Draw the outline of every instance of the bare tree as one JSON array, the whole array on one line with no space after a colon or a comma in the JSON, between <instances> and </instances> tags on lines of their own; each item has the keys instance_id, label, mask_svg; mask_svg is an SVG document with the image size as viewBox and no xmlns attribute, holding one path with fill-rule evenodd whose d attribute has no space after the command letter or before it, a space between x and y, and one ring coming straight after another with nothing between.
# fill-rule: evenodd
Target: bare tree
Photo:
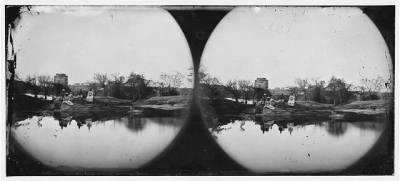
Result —
<instances>
[{"instance_id":1,"label":"bare tree","mask_svg":"<svg viewBox=\"0 0 400 181\"><path fill-rule=\"evenodd\" d=\"M200 67L198 73L199 78L200 82L201 83L203 79L204 79L209 75L206 72L205 68L201 66ZM191 71L189 75L187 75L188 78L186 79L190 82L194 82L194 69L195 68L191 67L190 66L189 71Z\"/></svg>"},{"instance_id":2,"label":"bare tree","mask_svg":"<svg viewBox=\"0 0 400 181\"><path fill-rule=\"evenodd\" d=\"M295 84L298 86L299 90L303 92L305 96L305 100L309 100L309 90L308 90L310 86L310 84L308 80L309 79L302 79L298 78L295 80Z\"/></svg>"},{"instance_id":3,"label":"bare tree","mask_svg":"<svg viewBox=\"0 0 400 181\"><path fill-rule=\"evenodd\" d=\"M160 77L163 82L164 85L168 87L179 88L181 85L182 87L184 75L178 72L170 74L162 73Z\"/></svg>"},{"instance_id":4,"label":"bare tree","mask_svg":"<svg viewBox=\"0 0 400 181\"><path fill-rule=\"evenodd\" d=\"M231 80L227 82L225 86L226 86L226 88L234 97L236 102L238 102L238 98L239 99L241 95L241 91L239 89L238 81L234 80Z\"/></svg>"},{"instance_id":5,"label":"bare tree","mask_svg":"<svg viewBox=\"0 0 400 181\"><path fill-rule=\"evenodd\" d=\"M239 79L238 84L240 91L242 94L245 101L245 103L246 105L249 98L253 88L251 84L251 81L249 80L240 80Z\"/></svg>"},{"instance_id":6,"label":"bare tree","mask_svg":"<svg viewBox=\"0 0 400 181\"><path fill-rule=\"evenodd\" d=\"M128 77L127 82L129 84L133 91L132 96L133 101L135 101L146 97L150 92L151 91L149 85L151 81L150 80L146 80L143 75L136 74L132 72Z\"/></svg>"},{"instance_id":7,"label":"bare tree","mask_svg":"<svg viewBox=\"0 0 400 181\"><path fill-rule=\"evenodd\" d=\"M38 84L40 87L44 87L45 86L47 77L44 75L38 75L37 80L38 78Z\"/></svg>"},{"instance_id":8,"label":"bare tree","mask_svg":"<svg viewBox=\"0 0 400 181\"><path fill-rule=\"evenodd\" d=\"M29 85L30 88L33 92L36 99L39 91L38 80L37 76L38 77L37 75L28 75L26 79L26 81Z\"/></svg>"},{"instance_id":9,"label":"bare tree","mask_svg":"<svg viewBox=\"0 0 400 181\"><path fill-rule=\"evenodd\" d=\"M111 74L111 78L109 78L107 86L107 88L110 89L106 91L110 91L110 95L113 97L120 98L124 98L124 95L122 91L122 87L125 80L125 77L122 76L121 77L119 73L113 73L115 74Z\"/></svg>"},{"instance_id":10,"label":"bare tree","mask_svg":"<svg viewBox=\"0 0 400 181\"><path fill-rule=\"evenodd\" d=\"M47 100L47 96L49 95L49 90L50 88L53 84L53 80L50 76L46 75L40 75L36 78L38 79L38 84L40 88L44 89L44 97L45 95L44 99Z\"/></svg>"},{"instance_id":11,"label":"bare tree","mask_svg":"<svg viewBox=\"0 0 400 181\"><path fill-rule=\"evenodd\" d=\"M295 86L291 87L289 87L289 90L290 94L295 95L297 95L299 91L299 88Z\"/></svg>"},{"instance_id":12,"label":"bare tree","mask_svg":"<svg viewBox=\"0 0 400 181\"><path fill-rule=\"evenodd\" d=\"M213 104L215 100L218 96L220 96L220 92L219 88L223 85L222 84L218 78L206 72L205 68L201 66L200 67L198 71L198 77L199 83L203 93L210 99ZM195 76L193 67L190 67L189 70L193 71L187 76L189 82L194 82L194 78Z\"/></svg>"},{"instance_id":13,"label":"bare tree","mask_svg":"<svg viewBox=\"0 0 400 181\"><path fill-rule=\"evenodd\" d=\"M380 76L376 77L378 78L373 79L369 79L365 78L361 79L361 82L362 86L360 87L363 92L367 92L371 95L373 93L375 93L381 91L385 83L385 80Z\"/></svg>"},{"instance_id":14,"label":"bare tree","mask_svg":"<svg viewBox=\"0 0 400 181\"><path fill-rule=\"evenodd\" d=\"M159 84L160 88L160 91L161 95L169 95L167 96L173 95L177 95L179 94L177 88L179 88L181 85L182 87L184 75L178 72L174 73L168 74L167 73L163 73L160 75L161 81Z\"/></svg>"},{"instance_id":15,"label":"bare tree","mask_svg":"<svg viewBox=\"0 0 400 181\"><path fill-rule=\"evenodd\" d=\"M219 88L221 85L221 84L218 78L213 76L209 74L205 74L205 76L200 80L200 84L204 92L205 92L212 102L216 99L219 94Z\"/></svg>"},{"instance_id":16,"label":"bare tree","mask_svg":"<svg viewBox=\"0 0 400 181\"><path fill-rule=\"evenodd\" d=\"M106 97L107 96L106 85L106 84L108 81L109 80L108 77L107 73L102 74L100 73L95 73L94 76L94 80L98 82L100 86L100 87L104 89L104 93Z\"/></svg>"},{"instance_id":17,"label":"bare tree","mask_svg":"<svg viewBox=\"0 0 400 181\"><path fill-rule=\"evenodd\" d=\"M125 77L120 75L119 73L113 73L109 76L111 77L106 81L113 82L123 82L125 81Z\"/></svg>"},{"instance_id":18,"label":"bare tree","mask_svg":"<svg viewBox=\"0 0 400 181\"><path fill-rule=\"evenodd\" d=\"M37 80L35 75L28 75L25 80L26 82L33 85L37 85Z\"/></svg>"},{"instance_id":19,"label":"bare tree","mask_svg":"<svg viewBox=\"0 0 400 181\"><path fill-rule=\"evenodd\" d=\"M325 85L325 81L316 79L313 79L314 84L310 85L309 88L310 96L312 100L316 102L323 103L325 102L324 91Z\"/></svg>"},{"instance_id":20,"label":"bare tree","mask_svg":"<svg viewBox=\"0 0 400 181\"><path fill-rule=\"evenodd\" d=\"M346 103L349 100L350 96L349 90L351 86L351 84L346 84L344 80L338 78L332 77L329 82L327 86L327 89L330 90L331 94L331 96L333 99L333 103L334 105Z\"/></svg>"}]
</instances>

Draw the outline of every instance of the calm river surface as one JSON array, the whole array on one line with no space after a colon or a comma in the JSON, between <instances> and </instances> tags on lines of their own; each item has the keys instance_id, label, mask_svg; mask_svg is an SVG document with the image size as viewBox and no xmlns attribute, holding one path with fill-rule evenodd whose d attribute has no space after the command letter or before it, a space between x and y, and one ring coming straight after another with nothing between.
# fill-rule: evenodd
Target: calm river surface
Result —
<instances>
[{"instance_id":1,"label":"calm river surface","mask_svg":"<svg viewBox=\"0 0 400 181\"><path fill-rule=\"evenodd\" d=\"M120 117L107 120L97 121L88 118L78 121L71 117L58 120L51 116L33 116L15 123L12 129L12 135L18 143L26 152L45 165L58 169L85 169L89 170L126 169L137 168L145 164L158 155L169 145L181 129L183 122L180 118L164 117L149 118L131 117Z\"/></svg>"},{"instance_id":2,"label":"calm river surface","mask_svg":"<svg viewBox=\"0 0 400 181\"><path fill-rule=\"evenodd\" d=\"M227 123L219 126L210 130L216 140L226 152L230 156L239 163L250 170L258 173L275 172L331 172L343 170L357 161L372 147L382 133L384 126L382 122L377 120L358 122L334 121L322 121L297 124L293 122L276 122L272 121L264 122L259 122L252 120L236 120L232 119Z\"/></svg>"}]
</instances>

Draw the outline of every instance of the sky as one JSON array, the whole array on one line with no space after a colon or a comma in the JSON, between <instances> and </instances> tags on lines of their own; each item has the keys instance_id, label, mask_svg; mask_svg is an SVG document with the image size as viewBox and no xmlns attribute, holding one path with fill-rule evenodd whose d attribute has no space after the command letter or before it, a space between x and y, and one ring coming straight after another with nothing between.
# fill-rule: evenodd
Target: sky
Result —
<instances>
[{"instance_id":1,"label":"sky","mask_svg":"<svg viewBox=\"0 0 400 181\"><path fill-rule=\"evenodd\" d=\"M247 79L253 81L258 77L264 77L269 79L269 88L293 86L296 78L318 79L327 81L333 76L344 79L348 83L358 86L362 78L374 78L381 76L386 80L391 78L391 59L386 45L379 31L368 17L359 8L283 7L241 7L233 10L218 24L207 43L201 59L201 66L209 73L215 76L225 83L229 80Z\"/></svg>"},{"instance_id":2,"label":"sky","mask_svg":"<svg viewBox=\"0 0 400 181\"><path fill-rule=\"evenodd\" d=\"M53 76L57 73L64 73L68 75L69 84L92 81L94 73L118 73L122 76L127 76L131 72L142 74L148 79L158 81L162 72L170 73L179 72L185 75L189 74L189 68L193 65L189 47L182 31L172 16L165 10L155 8L121 7L123 6L109 7L95 6L91 7L73 6L66 7L58 6L34 6L31 12L23 13L21 19L13 33L18 60L16 72L22 79L28 75L41 74ZM185 77L183 87L192 87Z\"/></svg>"}]
</instances>

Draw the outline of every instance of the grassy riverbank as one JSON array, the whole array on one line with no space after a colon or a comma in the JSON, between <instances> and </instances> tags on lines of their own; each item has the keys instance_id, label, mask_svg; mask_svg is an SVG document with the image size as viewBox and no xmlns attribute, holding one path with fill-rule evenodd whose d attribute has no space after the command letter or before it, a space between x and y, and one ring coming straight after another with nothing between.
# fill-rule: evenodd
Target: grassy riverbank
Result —
<instances>
[{"instance_id":1,"label":"grassy riverbank","mask_svg":"<svg viewBox=\"0 0 400 181\"><path fill-rule=\"evenodd\" d=\"M335 106L331 104L323 104L311 101L297 101L294 107L289 107L285 102L274 104L275 109L261 108L263 112L256 113L256 105L246 105L228 100L220 100L213 104L213 103L207 100L202 101L203 116L209 125L214 125L218 121L229 121L237 119L238 120L262 120L263 122L274 121L284 121L306 122L325 121L334 119L335 120L357 121L370 120L372 116L377 116L384 115L385 111L390 108L387 102L383 100L363 101L358 101L347 104ZM373 120L379 120L378 118Z\"/></svg>"},{"instance_id":2,"label":"grassy riverbank","mask_svg":"<svg viewBox=\"0 0 400 181\"><path fill-rule=\"evenodd\" d=\"M76 99L72 100L73 105L69 105L64 103L57 103L53 101L47 101L27 96L19 96L14 106L14 114L18 117L24 117L27 115L40 112L44 113L49 112L58 114L62 117L99 117L97 118L103 117L129 115L129 111L133 109L138 109L143 110L143 116L175 116L181 114L182 110L188 108L189 96L174 96L152 97L151 98L134 102L132 100L101 96L95 96L92 103L87 102L83 99Z\"/></svg>"},{"instance_id":3,"label":"grassy riverbank","mask_svg":"<svg viewBox=\"0 0 400 181\"><path fill-rule=\"evenodd\" d=\"M341 105L335 107L335 111L342 112L349 112L353 113L371 115L382 114L386 113L389 108L390 110L390 105L387 101L383 100L371 100L369 101L356 101L349 104Z\"/></svg>"}]
</instances>

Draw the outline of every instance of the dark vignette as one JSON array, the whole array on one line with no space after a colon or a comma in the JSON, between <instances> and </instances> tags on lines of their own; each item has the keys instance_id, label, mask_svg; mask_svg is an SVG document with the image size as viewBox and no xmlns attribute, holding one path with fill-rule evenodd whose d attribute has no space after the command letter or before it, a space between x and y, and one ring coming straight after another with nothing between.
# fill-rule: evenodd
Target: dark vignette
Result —
<instances>
[{"instance_id":1,"label":"dark vignette","mask_svg":"<svg viewBox=\"0 0 400 181\"><path fill-rule=\"evenodd\" d=\"M243 168L222 151L221 149L211 136L205 126L201 116L200 108L198 102L198 92L194 91L191 106L190 112L187 123L172 144L161 154L140 169L117 172L86 172L82 171L72 172L62 172L52 169L41 164L27 155L17 144L6 160L6 170L7 176L38 175L255 175ZM208 6L162 6L171 13L183 31L188 42L192 55L196 80L198 79L197 74L202 52L207 41L214 28L220 21L234 6L215 6L211 8ZM389 119L387 122L386 130L372 149L360 160L351 167L340 173L286 174L285 175L394 175L394 100L393 98ZM393 67L395 67L395 54L394 56L395 40L395 6L365 6L361 8L366 15L373 21L381 33L389 49ZM6 6L5 17L6 19L5 30L7 36L10 24L12 29L17 25L20 18L20 10L21 6ZM12 107L13 81L13 77L8 81L7 79L7 98L8 102L7 107ZM12 109L7 110L7 127L9 126L12 118ZM13 74L15 70L15 64L5 68ZM279 173L269 173L268 175L284 175ZM194 90L198 88L198 81L195 82Z\"/></svg>"}]
</instances>

